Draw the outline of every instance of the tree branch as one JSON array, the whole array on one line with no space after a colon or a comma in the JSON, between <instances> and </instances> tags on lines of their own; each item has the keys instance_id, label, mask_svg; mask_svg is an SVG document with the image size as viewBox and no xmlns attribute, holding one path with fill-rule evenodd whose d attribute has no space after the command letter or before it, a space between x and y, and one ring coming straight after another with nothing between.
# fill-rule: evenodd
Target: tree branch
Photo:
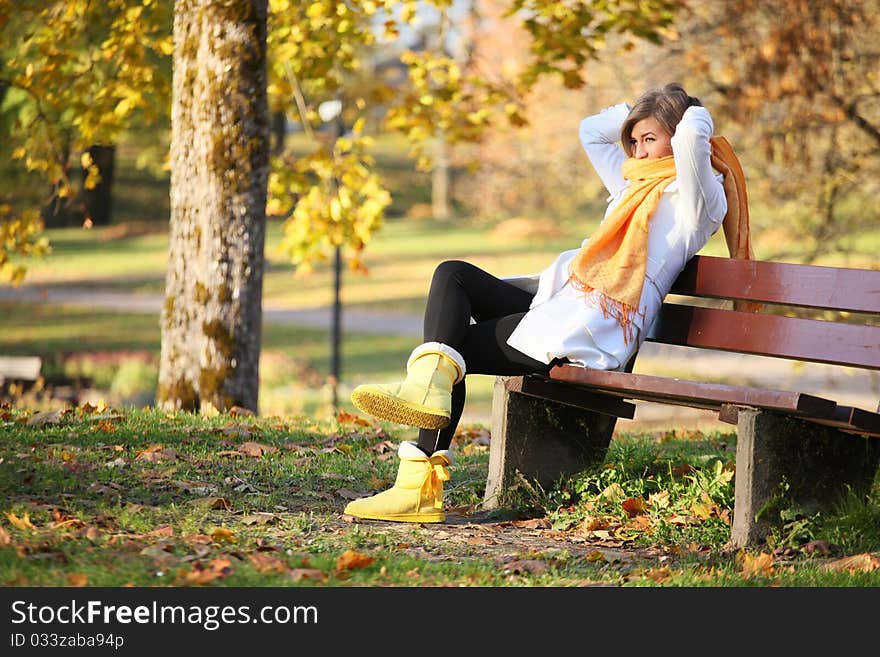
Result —
<instances>
[{"instance_id":1,"label":"tree branch","mask_svg":"<svg viewBox=\"0 0 880 657\"><path fill-rule=\"evenodd\" d=\"M868 121L865 117L858 113L855 103L848 103L838 96L830 93L830 97L837 106L842 109L846 116L856 124L861 129L876 141L880 146L880 129Z\"/></svg>"}]
</instances>

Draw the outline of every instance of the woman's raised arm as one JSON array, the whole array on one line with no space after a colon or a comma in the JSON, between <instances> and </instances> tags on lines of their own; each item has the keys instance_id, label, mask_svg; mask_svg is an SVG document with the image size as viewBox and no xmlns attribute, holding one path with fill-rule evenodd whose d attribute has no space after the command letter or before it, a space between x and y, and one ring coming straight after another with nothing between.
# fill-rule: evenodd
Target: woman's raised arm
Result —
<instances>
[{"instance_id":1,"label":"woman's raised arm","mask_svg":"<svg viewBox=\"0 0 880 657\"><path fill-rule=\"evenodd\" d=\"M718 180L711 166L711 147L710 140L714 131L714 125L710 114L706 108L701 106L691 106L685 111L671 140L681 201L677 213L681 219L691 222L694 228L700 223L701 217L719 225L728 209L723 186Z\"/></svg>"},{"instance_id":2,"label":"woman's raised arm","mask_svg":"<svg viewBox=\"0 0 880 657\"><path fill-rule=\"evenodd\" d=\"M611 196L615 195L627 184L620 170L626 156L620 145L620 134L622 125L629 113L630 108L627 104L623 103L606 108L600 112L581 121L579 128L579 137L591 163Z\"/></svg>"}]
</instances>

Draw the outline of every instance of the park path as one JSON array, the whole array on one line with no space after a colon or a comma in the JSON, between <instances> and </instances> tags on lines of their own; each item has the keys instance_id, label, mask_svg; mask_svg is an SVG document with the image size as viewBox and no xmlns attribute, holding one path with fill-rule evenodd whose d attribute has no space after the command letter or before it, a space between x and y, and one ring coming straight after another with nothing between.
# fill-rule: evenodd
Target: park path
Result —
<instances>
[{"instance_id":1,"label":"park path","mask_svg":"<svg viewBox=\"0 0 880 657\"><path fill-rule=\"evenodd\" d=\"M796 390L874 411L880 399L880 373L815 363L795 364L782 359L712 351L698 351L673 346L645 343L640 352L635 372L700 379L785 390ZM119 312L158 314L162 304L162 295L126 292L103 287L65 284L24 284L18 287L0 286L0 300L16 300L41 303L77 305ZM355 332L412 337L414 344L421 339L422 321L420 316L388 312L379 313L343 307L341 327L344 333ZM658 404L643 403L639 406L635 420L619 420L618 429L673 426L700 428L718 428L717 414L702 410ZM275 306L270 302L264 306L264 322L329 330L332 324L332 308L288 308Z\"/></svg>"}]
</instances>

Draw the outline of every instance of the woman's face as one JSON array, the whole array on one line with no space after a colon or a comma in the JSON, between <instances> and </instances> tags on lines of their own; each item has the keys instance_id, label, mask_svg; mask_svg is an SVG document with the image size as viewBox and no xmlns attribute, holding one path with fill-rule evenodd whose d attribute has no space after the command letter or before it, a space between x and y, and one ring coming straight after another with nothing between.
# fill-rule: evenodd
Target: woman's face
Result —
<instances>
[{"instance_id":1,"label":"woman's face","mask_svg":"<svg viewBox=\"0 0 880 657\"><path fill-rule=\"evenodd\" d=\"M632 130L630 142L632 157L639 159L648 158L658 158L672 155L671 136L654 117L647 117L635 123Z\"/></svg>"}]
</instances>

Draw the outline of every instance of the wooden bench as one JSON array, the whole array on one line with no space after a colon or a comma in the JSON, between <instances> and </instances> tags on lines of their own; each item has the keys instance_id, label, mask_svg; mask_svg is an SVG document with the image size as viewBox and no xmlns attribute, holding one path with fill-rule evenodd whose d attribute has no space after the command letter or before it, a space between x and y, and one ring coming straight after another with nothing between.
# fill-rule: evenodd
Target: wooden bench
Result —
<instances>
[{"instance_id":1,"label":"wooden bench","mask_svg":"<svg viewBox=\"0 0 880 657\"><path fill-rule=\"evenodd\" d=\"M737 435L734 515L730 543L736 547L762 543L775 520L758 512L787 485L786 500L806 508L828 508L849 491L865 496L872 486L880 461L880 411L855 408L803 392L714 383L633 373L635 357L623 372L592 370L570 365L554 366L548 376L498 377L495 384L489 466L484 508L503 506L520 475L549 488L563 476L602 465L618 417L633 418L638 400L714 410L721 421L735 424ZM695 256L678 278L646 340L664 344L880 370L880 271ZM762 303L761 311L754 313L717 308L720 299ZM804 309L834 312L835 320L804 318Z\"/></svg>"}]
</instances>

